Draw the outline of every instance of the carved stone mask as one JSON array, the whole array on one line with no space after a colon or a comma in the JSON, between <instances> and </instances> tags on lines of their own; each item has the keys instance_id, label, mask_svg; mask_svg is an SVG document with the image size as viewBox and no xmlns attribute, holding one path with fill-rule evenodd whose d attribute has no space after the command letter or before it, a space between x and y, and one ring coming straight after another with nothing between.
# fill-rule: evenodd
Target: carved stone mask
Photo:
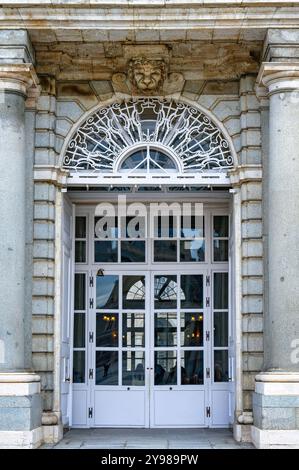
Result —
<instances>
[{"instance_id":1,"label":"carved stone mask","mask_svg":"<svg viewBox=\"0 0 299 470\"><path fill-rule=\"evenodd\" d=\"M148 60L144 58L139 58L137 59L132 59L129 65L129 77L134 86L140 91L144 93L149 93L158 89L161 85L165 78L166 73L165 66L164 62L160 60Z\"/></svg>"}]
</instances>

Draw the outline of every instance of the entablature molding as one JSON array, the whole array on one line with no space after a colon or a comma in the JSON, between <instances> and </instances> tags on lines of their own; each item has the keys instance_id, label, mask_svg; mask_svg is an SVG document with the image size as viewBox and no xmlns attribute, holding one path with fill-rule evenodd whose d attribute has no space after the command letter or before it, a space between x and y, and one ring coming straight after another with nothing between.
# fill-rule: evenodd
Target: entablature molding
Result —
<instances>
[{"instance_id":1,"label":"entablature molding","mask_svg":"<svg viewBox=\"0 0 299 470\"><path fill-rule=\"evenodd\" d=\"M98 28L102 30L116 31L124 27L131 31L152 28L153 22L156 30L163 30L168 27L176 31L192 29L196 35L200 28L223 29L228 37L231 28L250 29L254 27L258 29L273 27L280 28L284 25L291 28L298 26L299 10L299 2L289 1L280 2L269 0L255 1L237 0L233 1L223 0L201 0L197 1L175 0L156 0L151 4L146 0L107 0L100 2L96 0L66 2L45 0L42 5L36 1L1 1L1 18L4 28L17 27L38 29L67 28L81 29Z\"/></svg>"}]
</instances>

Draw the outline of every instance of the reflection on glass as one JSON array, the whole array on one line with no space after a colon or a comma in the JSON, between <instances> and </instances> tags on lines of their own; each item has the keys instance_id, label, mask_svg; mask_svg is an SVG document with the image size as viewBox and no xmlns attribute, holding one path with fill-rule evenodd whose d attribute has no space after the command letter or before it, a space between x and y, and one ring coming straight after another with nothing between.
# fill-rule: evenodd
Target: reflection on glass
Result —
<instances>
[{"instance_id":1,"label":"reflection on glass","mask_svg":"<svg viewBox=\"0 0 299 470\"><path fill-rule=\"evenodd\" d=\"M217 382L227 382L228 380L228 351L226 350L215 350L214 353L214 381Z\"/></svg>"},{"instance_id":2,"label":"reflection on glass","mask_svg":"<svg viewBox=\"0 0 299 470\"><path fill-rule=\"evenodd\" d=\"M85 310L85 273L76 273L75 275L74 296L74 309L77 310Z\"/></svg>"},{"instance_id":3,"label":"reflection on glass","mask_svg":"<svg viewBox=\"0 0 299 470\"><path fill-rule=\"evenodd\" d=\"M73 383L84 383L85 381L85 351L74 351L73 354Z\"/></svg>"},{"instance_id":4,"label":"reflection on glass","mask_svg":"<svg viewBox=\"0 0 299 470\"><path fill-rule=\"evenodd\" d=\"M110 241L95 241L94 245L95 255L94 253L95 258L95 262L110 263L116 263L118 260L118 241L114 240Z\"/></svg>"},{"instance_id":5,"label":"reflection on glass","mask_svg":"<svg viewBox=\"0 0 299 470\"><path fill-rule=\"evenodd\" d=\"M168 169L175 170L176 168L174 161L171 158L160 151L152 149L150 149L150 155L149 168L152 169L158 170L162 168L164 169Z\"/></svg>"},{"instance_id":6,"label":"reflection on glass","mask_svg":"<svg viewBox=\"0 0 299 470\"><path fill-rule=\"evenodd\" d=\"M147 164L146 158L147 156L147 149L145 148L146 149L141 149L135 152L126 158L123 162L121 166L122 171L123 170L129 170L138 167L139 170L146 170Z\"/></svg>"},{"instance_id":7,"label":"reflection on glass","mask_svg":"<svg viewBox=\"0 0 299 470\"><path fill-rule=\"evenodd\" d=\"M86 262L86 242L84 241L75 241L75 262Z\"/></svg>"},{"instance_id":8,"label":"reflection on glass","mask_svg":"<svg viewBox=\"0 0 299 470\"><path fill-rule=\"evenodd\" d=\"M143 386L145 382L145 356L143 351L123 351L122 356L122 384L125 385L139 386Z\"/></svg>"},{"instance_id":9,"label":"reflection on glass","mask_svg":"<svg viewBox=\"0 0 299 470\"><path fill-rule=\"evenodd\" d=\"M214 312L214 346L217 347L227 347L228 345L228 312Z\"/></svg>"},{"instance_id":10,"label":"reflection on glass","mask_svg":"<svg viewBox=\"0 0 299 470\"><path fill-rule=\"evenodd\" d=\"M123 309L145 309L145 276L123 276Z\"/></svg>"},{"instance_id":11,"label":"reflection on glass","mask_svg":"<svg viewBox=\"0 0 299 470\"><path fill-rule=\"evenodd\" d=\"M130 216L126 217L122 217L121 220L121 233L123 238L145 238L146 233L145 232L145 217L137 216Z\"/></svg>"},{"instance_id":12,"label":"reflection on glass","mask_svg":"<svg viewBox=\"0 0 299 470\"><path fill-rule=\"evenodd\" d=\"M204 368L203 351L194 350L190 351L181 351L181 385L198 385L204 383Z\"/></svg>"},{"instance_id":13,"label":"reflection on glass","mask_svg":"<svg viewBox=\"0 0 299 470\"><path fill-rule=\"evenodd\" d=\"M154 289L155 309L163 309L176 308L177 306L178 287L177 284L177 275L156 275L154 281Z\"/></svg>"},{"instance_id":14,"label":"reflection on glass","mask_svg":"<svg viewBox=\"0 0 299 470\"><path fill-rule=\"evenodd\" d=\"M74 344L74 348L84 348L85 346L85 313L80 313L76 312L74 315L74 341L73 339Z\"/></svg>"},{"instance_id":15,"label":"reflection on glass","mask_svg":"<svg viewBox=\"0 0 299 470\"><path fill-rule=\"evenodd\" d=\"M137 346L144 347L145 343L145 315L142 313L123 313L122 328L123 328L122 335L122 341L123 347L135 347Z\"/></svg>"},{"instance_id":16,"label":"reflection on glass","mask_svg":"<svg viewBox=\"0 0 299 470\"><path fill-rule=\"evenodd\" d=\"M96 309L117 309L118 307L119 277L116 275L106 275L102 276L96 276Z\"/></svg>"},{"instance_id":17,"label":"reflection on glass","mask_svg":"<svg viewBox=\"0 0 299 470\"><path fill-rule=\"evenodd\" d=\"M181 331L181 346L203 346L203 313L187 313L185 312L180 314L181 326L180 325Z\"/></svg>"},{"instance_id":18,"label":"reflection on glass","mask_svg":"<svg viewBox=\"0 0 299 470\"><path fill-rule=\"evenodd\" d=\"M228 307L228 273L214 273L214 309L227 309Z\"/></svg>"},{"instance_id":19,"label":"reflection on glass","mask_svg":"<svg viewBox=\"0 0 299 470\"><path fill-rule=\"evenodd\" d=\"M176 262L177 260L177 241L169 240L154 240L154 262Z\"/></svg>"},{"instance_id":20,"label":"reflection on glass","mask_svg":"<svg viewBox=\"0 0 299 470\"><path fill-rule=\"evenodd\" d=\"M118 385L118 351L96 351L96 376L95 385Z\"/></svg>"},{"instance_id":21,"label":"reflection on glass","mask_svg":"<svg viewBox=\"0 0 299 470\"><path fill-rule=\"evenodd\" d=\"M145 262L145 241L139 241L133 240L135 241L122 241L121 244L121 262L134 262L136 263Z\"/></svg>"},{"instance_id":22,"label":"reflection on glass","mask_svg":"<svg viewBox=\"0 0 299 470\"><path fill-rule=\"evenodd\" d=\"M160 216L154 216L154 235L153 233L154 238L172 238L176 237L177 233L177 229L176 224L177 224L177 220L176 216L170 215L164 215Z\"/></svg>"},{"instance_id":23,"label":"reflection on glass","mask_svg":"<svg viewBox=\"0 0 299 470\"><path fill-rule=\"evenodd\" d=\"M228 261L228 240L221 240L215 239L213 243L214 253L214 261L217 262L223 262Z\"/></svg>"},{"instance_id":24,"label":"reflection on glass","mask_svg":"<svg viewBox=\"0 0 299 470\"><path fill-rule=\"evenodd\" d=\"M177 346L177 317L176 313L155 313L155 346Z\"/></svg>"},{"instance_id":25,"label":"reflection on glass","mask_svg":"<svg viewBox=\"0 0 299 470\"><path fill-rule=\"evenodd\" d=\"M229 217L227 216L214 216L213 219L214 223L214 227L213 234L214 232L214 237L228 237L229 235Z\"/></svg>"},{"instance_id":26,"label":"reflection on glass","mask_svg":"<svg viewBox=\"0 0 299 470\"><path fill-rule=\"evenodd\" d=\"M95 217L95 237L101 239L109 238L109 239L118 237L118 222L117 217L104 216L102 217Z\"/></svg>"},{"instance_id":27,"label":"reflection on glass","mask_svg":"<svg viewBox=\"0 0 299 470\"><path fill-rule=\"evenodd\" d=\"M205 244L204 240L181 240L180 243L180 261L183 262L203 262L205 259Z\"/></svg>"},{"instance_id":28,"label":"reflection on glass","mask_svg":"<svg viewBox=\"0 0 299 470\"><path fill-rule=\"evenodd\" d=\"M75 238L86 238L86 217L84 216L77 216L75 219Z\"/></svg>"},{"instance_id":29,"label":"reflection on glass","mask_svg":"<svg viewBox=\"0 0 299 470\"><path fill-rule=\"evenodd\" d=\"M204 237L204 217L202 216L195 216L193 215L191 216L186 215L181 217L181 237L184 238L197 238Z\"/></svg>"},{"instance_id":30,"label":"reflection on glass","mask_svg":"<svg viewBox=\"0 0 299 470\"><path fill-rule=\"evenodd\" d=\"M118 315L114 313L96 313L96 347L118 347Z\"/></svg>"},{"instance_id":31,"label":"reflection on glass","mask_svg":"<svg viewBox=\"0 0 299 470\"><path fill-rule=\"evenodd\" d=\"M181 308L203 308L203 275L181 275L181 291L185 294L181 298Z\"/></svg>"},{"instance_id":32,"label":"reflection on glass","mask_svg":"<svg viewBox=\"0 0 299 470\"><path fill-rule=\"evenodd\" d=\"M177 356L175 351L155 351L155 385L177 385Z\"/></svg>"}]
</instances>

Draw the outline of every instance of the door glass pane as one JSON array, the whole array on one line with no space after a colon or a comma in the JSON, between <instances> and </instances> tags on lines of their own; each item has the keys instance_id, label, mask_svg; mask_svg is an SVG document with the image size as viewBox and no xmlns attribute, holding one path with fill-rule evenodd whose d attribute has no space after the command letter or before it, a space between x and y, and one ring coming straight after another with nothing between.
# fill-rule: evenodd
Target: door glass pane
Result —
<instances>
[{"instance_id":1,"label":"door glass pane","mask_svg":"<svg viewBox=\"0 0 299 470\"><path fill-rule=\"evenodd\" d=\"M228 273L214 273L214 309L227 309L228 307Z\"/></svg>"},{"instance_id":2,"label":"door glass pane","mask_svg":"<svg viewBox=\"0 0 299 470\"><path fill-rule=\"evenodd\" d=\"M205 244L204 240L181 240L180 243L180 261L183 262L203 262L205 259Z\"/></svg>"},{"instance_id":3,"label":"door glass pane","mask_svg":"<svg viewBox=\"0 0 299 470\"><path fill-rule=\"evenodd\" d=\"M214 312L214 346L217 347L227 347L228 345L228 313L226 312Z\"/></svg>"},{"instance_id":4,"label":"door glass pane","mask_svg":"<svg viewBox=\"0 0 299 470\"><path fill-rule=\"evenodd\" d=\"M213 243L214 245L214 261L217 262L223 262L228 261L228 240L221 240L215 239Z\"/></svg>"},{"instance_id":5,"label":"door glass pane","mask_svg":"<svg viewBox=\"0 0 299 470\"><path fill-rule=\"evenodd\" d=\"M85 274L83 273L76 273L75 275L74 296L74 309L77 310L85 310Z\"/></svg>"},{"instance_id":6,"label":"door glass pane","mask_svg":"<svg viewBox=\"0 0 299 470\"><path fill-rule=\"evenodd\" d=\"M215 350L214 353L214 381L217 382L227 382L228 380L228 351L226 350Z\"/></svg>"},{"instance_id":7,"label":"door glass pane","mask_svg":"<svg viewBox=\"0 0 299 470\"><path fill-rule=\"evenodd\" d=\"M203 351L193 350L189 351L181 351L181 385L198 385L204 383L204 370Z\"/></svg>"},{"instance_id":8,"label":"door glass pane","mask_svg":"<svg viewBox=\"0 0 299 470\"><path fill-rule=\"evenodd\" d=\"M135 241L122 241L121 244L121 262L134 262L136 263L145 262L145 241L139 241L133 240Z\"/></svg>"},{"instance_id":9,"label":"door glass pane","mask_svg":"<svg viewBox=\"0 0 299 470\"><path fill-rule=\"evenodd\" d=\"M142 313L123 313L123 320L122 324L123 326L122 337L122 341L123 347L134 347L138 346L143 348L145 344L145 315Z\"/></svg>"},{"instance_id":10,"label":"door glass pane","mask_svg":"<svg viewBox=\"0 0 299 470\"><path fill-rule=\"evenodd\" d=\"M182 216L181 219L181 237L184 238L195 238L204 237L204 217L202 216L197 216L191 215L193 216Z\"/></svg>"},{"instance_id":11,"label":"door glass pane","mask_svg":"<svg viewBox=\"0 0 299 470\"><path fill-rule=\"evenodd\" d=\"M177 298L178 294L177 277L176 275L156 275L154 281L154 289L155 309L167 309L171 308L173 309L177 308Z\"/></svg>"},{"instance_id":12,"label":"door glass pane","mask_svg":"<svg viewBox=\"0 0 299 470\"><path fill-rule=\"evenodd\" d=\"M75 313L74 316L74 347L77 348L84 348L85 346L85 313Z\"/></svg>"},{"instance_id":13,"label":"door glass pane","mask_svg":"<svg viewBox=\"0 0 299 470\"><path fill-rule=\"evenodd\" d=\"M145 276L123 276L123 309L145 309Z\"/></svg>"},{"instance_id":14,"label":"door glass pane","mask_svg":"<svg viewBox=\"0 0 299 470\"><path fill-rule=\"evenodd\" d=\"M176 351L155 351L155 385L177 385L177 355Z\"/></svg>"},{"instance_id":15,"label":"door glass pane","mask_svg":"<svg viewBox=\"0 0 299 470\"><path fill-rule=\"evenodd\" d=\"M157 262L176 262L177 260L177 241L169 240L155 240L154 243L154 261Z\"/></svg>"},{"instance_id":16,"label":"door glass pane","mask_svg":"<svg viewBox=\"0 0 299 470\"><path fill-rule=\"evenodd\" d=\"M181 308L203 308L203 275L181 275Z\"/></svg>"},{"instance_id":17,"label":"door glass pane","mask_svg":"<svg viewBox=\"0 0 299 470\"><path fill-rule=\"evenodd\" d=\"M96 347L118 347L118 315L113 313L96 313Z\"/></svg>"},{"instance_id":18,"label":"door glass pane","mask_svg":"<svg viewBox=\"0 0 299 470\"><path fill-rule=\"evenodd\" d=\"M106 216L102 217L95 217L95 237L100 239L111 238L117 238L118 236L118 221L117 217L113 217Z\"/></svg>"},{"instance_id":19,"label":"door glass pane","mask_svg":"<svg viewBox=\"0 0 299 470\"><path fill-rule=\"evenodd\" d=\"M73 354L73 383L84 383L85 381L85 351L74 351Z\"/></svg>"},{"instance_id":20,"label":"door glass pane","mask_svg":"<svg viewBox=\"0 0 299 470\"><path fill-rule=\"evenodd\" d=\"M145 353L142 351L123 351L122 356L122 384L125 385L139 386L143 386L145 382Z\"/></svg>"},{"instance_id":21,"label":"door glass pane","mask_svg":"<svg viewBox=\"0 0 299 470\"><path fill-rule=\"evenodd\" d=\"M215 216L213 217L214 225L214 237L228 237L229 235L229 217L227 216Z\"/></svg>"},{"instance_id":22,"label":"door glass pane","mask_svg":"<svg viewBox=\"0 0 299 470\"><path fill-rule=\"evenodd\" d=\"M96 351L96 382L95 380L96 385L118 385L118 351Z\"/></svg>"},{"instance_id":23,"label":"door glass pane","mask_svg":"<svg viewBox=\"0 0 299 470\"><path fill-rule=\"evenodd\" d=\"M155 346L177 346L177 317L176 313L155 313L155 326L154 324L155 331Z\"/></svg>"},{"instance_id":24,"label":"door glass pane","mask_svg":"<svg viewBox=\"0 0 299 470\"><path fill-rule=\"evenodd\" d=\"M86 217L82 216L77 216L75 219L75 237L78 238L86 238Z\"/></svg>"},{"instance_id":25,"label":"door glass pane","mask_svg":"<svg viewBox=\"0 0 299 470\"><path fill-rule=\"evenodd\" d=\"M95 262L110 263L114 263L118 261L118 242L117 240L114 240L110 241L95 241L94 247L95 251Z\"/></svg>"},{"instance_id":26,"label":"door glass pane","mask_svg":"<svg viewBox=\"0 0 299 470\"><path fill-rule=\"evenodd\" d=\"M145 218L140 216L132 216L128 217L122 217L121 220L121 236L124 238L145 238Z\"/></svg>"},{"instance_id":27,"label":"door glass pane","mask_svg":"<svg viewBox=\"0 0 299 470\"><path fill-rule=\"evenodd\" d=\"M185 312L180 314L181 326L181 346L203 346L203 313L187 313Z\"/></svg>"},{"instance_id":28,"label":"door glass pane","mask_svg":"<svg viewBox=\"0 0 299 470\"><path fill-rule=\"evenodd\" d=\"M75 241L75 262L86 262L86 242L84 241Z\"/></svg>"},{"instance_id":29,"label":"door glass pane","mask_svg":"<svg viewBox=\"0 0 299 470\"><path fill-rule=\"evenodd\" d=\"M117 309L119 301L118 302L119 288L119 279L118 275L106 275L102 276L96 276L96 309Z\"/></svg>"}]
</instances>

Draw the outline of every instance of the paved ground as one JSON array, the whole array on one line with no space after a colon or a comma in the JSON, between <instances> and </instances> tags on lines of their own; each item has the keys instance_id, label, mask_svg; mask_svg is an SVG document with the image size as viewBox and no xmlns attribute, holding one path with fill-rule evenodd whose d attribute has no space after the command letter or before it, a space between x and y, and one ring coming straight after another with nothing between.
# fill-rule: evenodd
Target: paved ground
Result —
<instances>
[{"instance_id":1,"label":"paved ground","mask_svg":"<svg viewBox=\"0 0 299 470\"><path fill-rule=\"evenodd\" d=\"M43 448L68 449L237 449L252 448L251 444L241 444L234 441L231 431L226 429L73 429L66 433L62 441L54 446L45 445Z\"/></svg>"}]
</instances>

